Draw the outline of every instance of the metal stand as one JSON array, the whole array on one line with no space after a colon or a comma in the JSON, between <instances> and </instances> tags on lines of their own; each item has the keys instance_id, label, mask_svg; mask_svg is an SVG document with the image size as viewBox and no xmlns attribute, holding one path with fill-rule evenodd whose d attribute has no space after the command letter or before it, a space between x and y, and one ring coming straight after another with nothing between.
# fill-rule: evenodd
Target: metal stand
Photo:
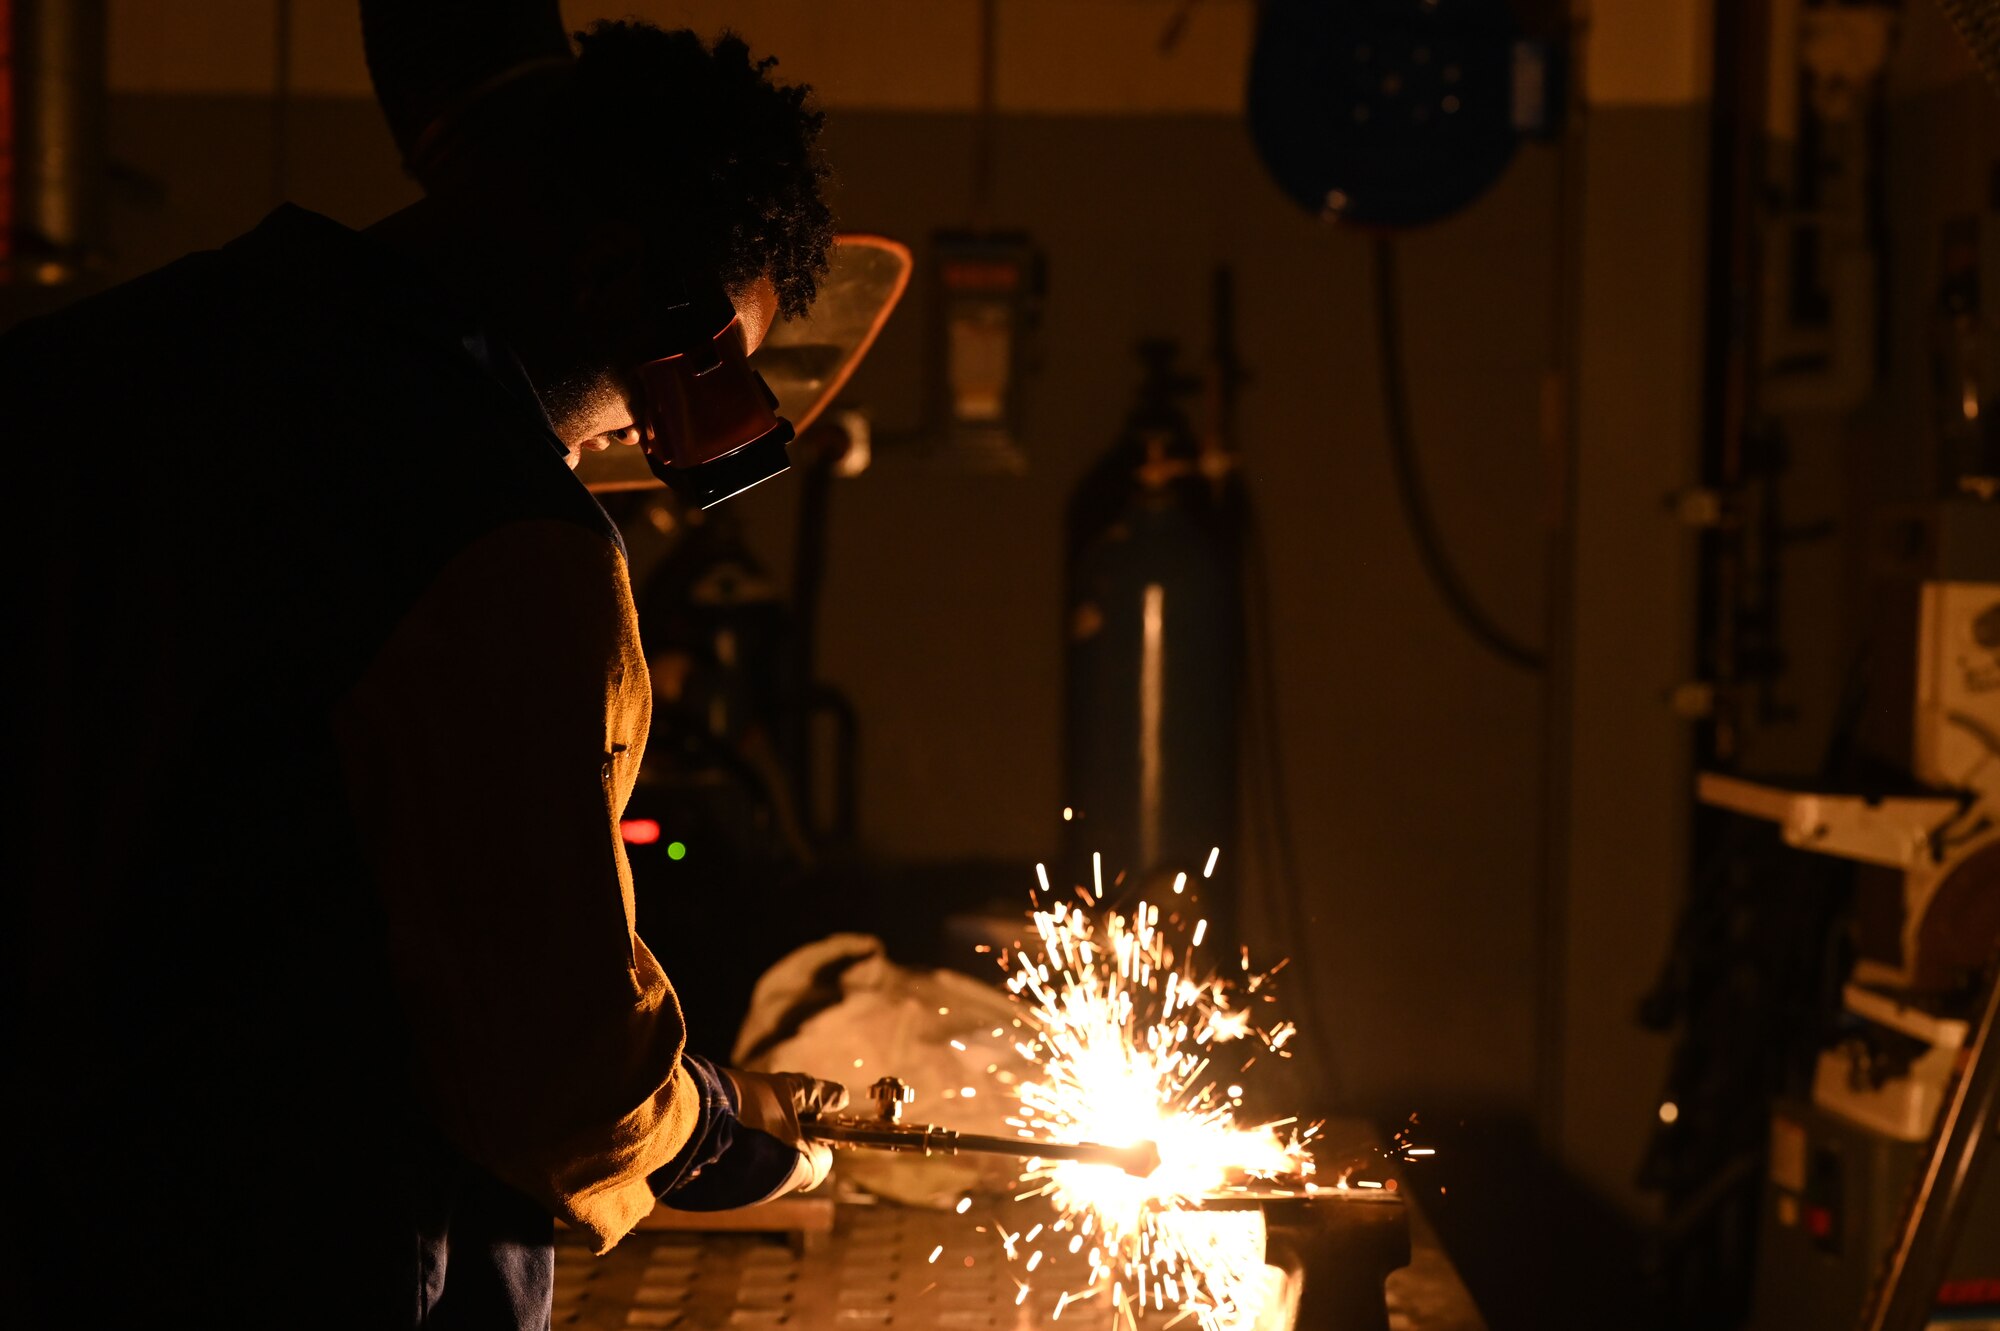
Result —
<instances>
[{"instance_id":1,"label":"metal stand","mask_svg":"<svg viewBox=\"0 0 2000 1331\"><path fill-rule=\"evenodd\" d=\"M1963 1067L1939 1112L1929 1154L1911 1189L1903 1231L1887 1257L1860 1324L1864 1331L1921 1331L1930 1320L1938 1289L1978 1184L1978 1170L1990 1155L1989 1142L2000 1130L2000 1055L1996 1048L1996 1022L2000 1022L2000 960L1988 969L1987 991L1980 1017L1967 1048Z\"/></svg>"}]
</instances>

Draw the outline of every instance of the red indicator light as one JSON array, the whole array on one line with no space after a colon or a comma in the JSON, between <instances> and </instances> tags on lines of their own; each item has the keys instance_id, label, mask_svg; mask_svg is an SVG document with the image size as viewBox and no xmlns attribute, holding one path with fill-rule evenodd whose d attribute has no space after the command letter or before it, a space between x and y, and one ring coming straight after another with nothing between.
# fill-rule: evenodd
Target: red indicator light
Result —
<instances>
[{"instance_id":1,"label":"red indicator light","mask_svg":"<svg viewBox=\"0 0 2000 1331\"><path fill-rule=\"evenodd\" d=\"M1808 1206L1804 1212L1805 1227L1814 1238L1824 1240L1831 1236L1833 1228L1833 1217L1828 1209L1816 1206Z\"/></svg>"},{"instance_id":2,"label":"red indicator light","mask_svg":"<svg viewBox=\"0 0 2000 1331\"><path fill-rule=\"evenodd\" d=\"M2000 1277L1977 1277L1944 1282L1940 1289L1937 1304L1944 1306L1956 1306L1986 1304L2000 1305Z\"/></svg>"},{"instance_id":3,"label":"red indicator light","mask_svg":"<svg viewBox=\"0 0 2000 1331\"><path fill-rule=\"evenodd\" d=\"M622 820L620 826L623 841L629 845L641 846L655 844L661 839L662 831L660 823L655 819L638 818Z\"/></svg>"}]
</instances>

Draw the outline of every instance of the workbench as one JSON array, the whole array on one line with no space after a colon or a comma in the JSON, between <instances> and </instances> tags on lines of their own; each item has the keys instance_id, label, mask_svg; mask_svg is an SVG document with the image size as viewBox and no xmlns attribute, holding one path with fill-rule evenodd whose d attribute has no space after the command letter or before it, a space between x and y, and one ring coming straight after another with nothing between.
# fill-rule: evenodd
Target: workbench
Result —
<instances>
[{"instance_id":1,"label":"workbench","mask_svg":"<svg viewBox=\"0 0 2000 1331\"><path fill-rule=\"evenodd\" d=\"M636 1232L604 1258L593 1257L579 1235L564 1233L556 1247L555 1326L559 1331L736 1331L781 1327L788 1331L863 1331L870 1328L936 1328L947 1331L1113 1331L1114 1316L1108 1299L1068 1303L1055 1320L1065 1273L1051 1260L1031 1276L1005 1258L997 1231L1000 1211L987 1204L960 1214L859 1199L834 1201L807 1198L776 1203L759 1219L746 1211L721 1221L723 1232L650 1228ZM1411 1263L1388 1278L1387 1301L1392 1331L1485 1331L1485 1324L1427 1223L1411 1208ZM1162 1331L1172 1312L1141 1318L1141 1331Z\"/></svg>"}]
</instances>

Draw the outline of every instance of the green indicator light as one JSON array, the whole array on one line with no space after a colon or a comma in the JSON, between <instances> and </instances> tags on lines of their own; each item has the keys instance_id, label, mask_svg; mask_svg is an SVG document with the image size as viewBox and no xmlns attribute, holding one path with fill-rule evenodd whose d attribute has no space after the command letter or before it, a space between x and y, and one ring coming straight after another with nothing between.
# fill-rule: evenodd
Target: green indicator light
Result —
<instances>
[{"instance_id":1,"label":"green indicator light","mask_svg":"<svg viewBox=\"0 0 2000 1331\"><path fill-rule=\"evenodd\" d=\"M667 853L671 860L678 861L684 859L687 853L687 846L682 842L677 840L669 843Z\"/></svg>"}]
</instances>

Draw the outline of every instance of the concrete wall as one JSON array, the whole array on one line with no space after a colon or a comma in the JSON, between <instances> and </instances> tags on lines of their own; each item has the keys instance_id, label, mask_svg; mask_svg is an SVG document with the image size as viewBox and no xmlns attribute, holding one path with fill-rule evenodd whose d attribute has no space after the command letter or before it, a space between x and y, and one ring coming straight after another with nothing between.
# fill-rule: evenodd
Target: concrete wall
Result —
<instances>
[{"instance_id":1,"label":"concrete wall","mask_svg":"<svg viewBox=\"0 0 2000 1331\"><path fill-rule=\"evenodd\" d=\"M1176 0L1006 0L996 10L997 104L1007 112L1120 115L1198 111L1232 115L1239 102L1255 11L1253 0L1206 0L1189 7ZM788 77L812 80L829 106L928 112L968 110L975 102L981 15L980 0L638 0L626 5L570 0L561 7L572 28L598 18L635 16L671 27L738 30L760 51L780 54ZM111 0L110 77L115 90L134 93L267 95L272 90L277 59L277 5L267 0ZM289 0L291 37L286 50L291 90L305 96L367 97L369 91L355 0Z\"/></svg>"},{"instance_id":2,"label":"concrete wall","mask_svg":"<svg viewBox=\"0 0 2000 1331\"><path fill-rule=\"evenodd\" d=\"M1691 783L1689 726L1667 706L1673 687L1694 676L1695 547L1691 534L1671 519L1665 496L1698 480L1705 264L1706 117L1699 105L1593 107L1584 129L1579 161L1588 181L1578 208L1577 300L1568 533L1564 551L1563 648L1553 721L1551 924L1554 937L1543 1015L1550 1031L1539 1116L1543 1139L1593 1190L1636 1211L1646 1206L1631 1181L1659 1099L1667 1042L1637 1029L1635 1011L1662 964L1686 878Z\"/></svg>"}]
</instances>

